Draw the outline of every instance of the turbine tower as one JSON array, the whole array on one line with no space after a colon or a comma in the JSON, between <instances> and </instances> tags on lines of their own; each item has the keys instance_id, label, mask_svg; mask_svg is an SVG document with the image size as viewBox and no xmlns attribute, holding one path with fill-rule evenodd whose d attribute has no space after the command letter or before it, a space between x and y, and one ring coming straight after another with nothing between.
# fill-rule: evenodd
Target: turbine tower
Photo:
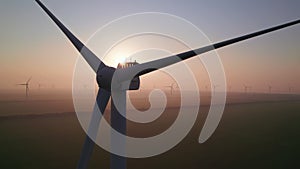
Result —
<instances>
[{"instance_id":1,"label":"turbine tower","mask_svg":"<svg viewBox=\"0 0 300 169\"><path fill-rule=\"evenodd\" d=\"M268 92L271 93L272 93L272 87L269 83L268 88Z\"/></svg>"},{"instance_id":2,"label":"turbine tower","mask_svg":"<svg viewBox=\"0 0 300 169\"><path fill-rule=\"evenodd\" d=\"M268 33L277 30L300 23L300 20L298 20L263 30L242 36L199 48L156 60L140 64L133 65L129 67L116 68L110 67L105 64L61 23L39 0L35 0L39 5L49 16L68 38L93 70L96 73L97 81L99 88L90 124L88 131L77 167L79 169L83 169L87 168L88 162L91 156L94 145L94 140L97 135L100 118L98 110L99 109L100 113L104 113L109 100L111 98L111 127L118 131L118 132L126 136L126 94L127 90L138 90L140 86L140 76L141 76L179 62L196 56L207 52L233 44L242 41ZM111 158L110 169L126 169L126 157L119 156L111 153ZM117 140L115 135L111 135L111 148L115 150L116 146L121 151L125 151L125 140ZM207 132L208 131L213 132L216 128L218 124L213 124L213 130L207 130L212 127L204 125L204 126L200 134L201 135L203 131ZM116 100L122 104L115 105ZM220 119L216 119L218 122Z\"/></svg>"},{"instance_id":3,"label":"turbine tower","mask_svg":"<svg viewBox=\"0 0 300 169\"><path fill-rule=\"evenodd\" d=\"M41 89L46 87L46 85L41 83L38 83L38 90L42 90Z\"/></svg>"},{"instance_id":4,"label":"turbine tower","mask_svg":"<svg viewBox=\"0 0 300 169\"><path fill-rule=\"evenodd\" d=\"M25 86L25 94L26 98L28 98L29 92L29 82L30 82L32 77L31 77L24 83L18 84L16 85Z\"/></svg>"},{"instance_id":5,"label":"turbine tower","mask_svg":"<svg viewBox=\"0 0 300 169\"><path fill-rule=\"evenodd\" d=\"M290 86L288 88L289 93L292 93L293 88L294 87Z\"/></svg>"},{"instance_id":6,"label":"turbine tower","mask_svg":"<svg viewBox=\"0 0 300 169\"><path fill-rule=\"evenodd\" d=\"M244 84L243 87L244 85L244 93L248 93L251 89L253 87L249 86L248 86Z\"/></svg>"},{"instance_id":7,"label":"turbine tower","mask_svg":"<svg viewBox=\"0 0 300 169\"><path fill-rule=\"evenodd\" d=\"M40 90L42 86L42 84L40 83L38 83L38 89Z\"/></svg>"}]
</instances>

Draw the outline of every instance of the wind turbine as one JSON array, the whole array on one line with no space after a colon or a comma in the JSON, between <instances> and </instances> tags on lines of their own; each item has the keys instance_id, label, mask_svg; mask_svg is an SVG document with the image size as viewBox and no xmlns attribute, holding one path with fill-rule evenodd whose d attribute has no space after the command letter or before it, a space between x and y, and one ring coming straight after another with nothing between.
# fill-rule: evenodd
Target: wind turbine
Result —
<instances>
[{"instance_id":1,"label":"wind turbine","mask_svg":"<svg viewBox=\"0 0 300 169\"><path fill-rule=\"evenodd\" d=\"M272 93L272 87L269 83L268 85L268 89L269 93Z\"/></svg>"},{"instance_id":2,"label":"wind turbine","mask_svg":"<svg viewBox=\"0 0 300 169\"><path fill-rule=\"evenodd\" d=\"M41 83L38 83L38 90L39 90L46 87L46 85Z\"/></svg>"},{"instance_id":3,"label":"wind turbine","mask_svg":"<svg viewBox=\"0 0 300 169\"><path fill-rule=\"evenodd\" d=\"M91 156L94 144L93 140L98 132L94 130L98 128L100 120L98 117L98 107L101 113L103 113L107 105L110 98L111 98L111 127L123 134L126 135L126 118L124 116L126 112L126 94L127 90L137 90L140 86L140 81L139 77L154 71L196 56L207 52L233 44L244 40L259 36L264 34L300 23L300 20L298 20L263 30L249 34L210 45L193 50L180 53L179 54L156 60L140 64L137 64L130 67L116 69L108 66L104 63L75 36L38 0L36 1L40 6L58 26L68 38L97 75L97 81L99 88L88 132L89 133L86 137L77 168L82 169L86 168L89 160ZM117 155L111 154L111 169L126 169L126 157L122 157ZM111 147L118 145L118 148L124 149L124 140L114 140L114 136L113 134L111 140L112 142ZM115 101L121 102L117 110Z\"/></svg>"},{"instance_id":4,"label":"wind turbine","mask_svg":"<svg viewBox=\"0 0 300 169\"><path fill-rule=\"evenodd\" d=\"M292 93L293 86L292 88L290 85L289 89L289 93Z\"/></svg>"},{"instance_id":5,"label":"wind turbine","mask_svg":"<svg viewBox=\"0 0 300 169\"><path fill-rule=\"evenodd\" d=\"M29 88L29 82L30 82L32 77L30 77L25 83L17 84L18 85L25 86L25 90L26 98L28 98Z\"/></svg>"},{"instance_id":6,"label":"wind turbine","mask_svg":"<svg viewBox=\"0 0 300 169\"><path fill-rule=\"evenodd\" d=\"M247 91L251 90L251 86L248 86L244 84L243 87L244 85L244 92L247 93L249 92ZM248 90L248 89L249 89L250 90Z\"/></svg>"},{"instance_id":7,"label":"wind turbine","mask_svg":"<svg viewBox=\"0 0 300 169\"><path fill-rule=\"evenodd\" d=\"M42 84L40 83L38 83L38 89L40 90L42 86Z\"/></svg>"}]
</instances>

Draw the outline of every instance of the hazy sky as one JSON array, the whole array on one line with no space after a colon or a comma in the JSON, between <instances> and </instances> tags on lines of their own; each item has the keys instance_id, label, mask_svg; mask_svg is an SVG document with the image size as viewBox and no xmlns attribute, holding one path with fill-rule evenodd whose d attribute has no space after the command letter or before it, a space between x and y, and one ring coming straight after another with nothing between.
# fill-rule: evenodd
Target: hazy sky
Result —
<instances>
[{"instance_id":1,"label":"hazy sky","mask_svg":"<svg viewBox=\"0 0 300 169\"><path fill-rule=\"evenodd\" d=\"M126 15L141 12L158 12L169 13L187 19L202 30L212 42L216 42L276 25L300 18L300 0L221 0L217 1L211 0L147 0L132 0L128 1L122 0L91 0L87 1L77 0L43 0L42 2L80 39L84 42L99 28L110 21ZM58 88L72 88L72 74L78 53L61 32L33 0L1 0L0 5L1 36L0 55L0 89L16 88L15 84L26 81L32 75L32 88L37 87L38 82L49 86L54 85ZM300 24L283 30L218 50L220 56L224 65L228 83L236 90L242 90L242 84L252 85L254 89L260 91L267 90L267 84L272 84L277 91L287 91L288 86L293 86L294 91L300 92L300 47ZM205 85L206 78L201 85ZM197 79L201 84L202 79ZM203 71L200 67L198 71Z\"/></svg>"}]
</instances>

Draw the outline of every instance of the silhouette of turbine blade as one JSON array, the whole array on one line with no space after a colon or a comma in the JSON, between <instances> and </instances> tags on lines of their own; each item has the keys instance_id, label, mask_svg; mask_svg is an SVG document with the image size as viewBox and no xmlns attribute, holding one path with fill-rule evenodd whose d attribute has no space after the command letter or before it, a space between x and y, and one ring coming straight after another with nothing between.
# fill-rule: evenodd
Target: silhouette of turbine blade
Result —
<instances>
[{"instance_id":1,"label":"silhouette of turbine blade","mask_svg":"<svg viewBox=\"0 0 300 169\"><path fill-rule=\"evenodd\" d=\"M78 161L77 169L86 169L88 165L88 163L91 157L94 145L95 144L93 140L95 140L97 136L99 126L101 119L101 114L103 115L104 112L110 98L111 94L111 93L105 90L100 88L97 95L96 100L96 102L94 106L93 114L92 114L89 126L83 148L81 153L79 163Z\"/></svg>"},{"instance_id":2,"label":"silhouette of turbine blade","mask_svg":"<svg viewBox=\"0 0 300 169\"><path fill-rule=\"evenodd\" d=\"M31 77L27 80L26 84L27 84L31 81L32 77Z\"/></svg>"},{"instance_id":3,"label":"silhouette of turbine blade","mask_svg":"<svg viewBox=\"0 0 300 169\"><path fill-rule=\"evenodd\" d=\"M36 1L39 5L48 15L56 24L63 32L65 34L75 47L81 54L86 61L94 71L94 72L98 72L97 71L100 66L102 67L107 66L88 48L74 35L53 15L39 0L36 0Z\"/></svg>"},{"instance_id":4,"label":"silhouette of turbine blade","mask_svg":"<svg viewBox=\"0 0 300 169\"><path fill-rule=\"evenodd\" d=\"M140 76L151 72L168 66L201 54L220 48L236 43L242 41L262 35L268 33L285 28L290 26L295 25L300 23L300 19L295 21L289 22L284 24L266 29L235 38L227 40L217 43L196 49L188 51L160 59L140 64L134 65L134 66L122 69L118 69L115 71L120 72L120 81L124 81L129 80L132 74L135 74L136 76Z\"/></svg>"}]
</instances>

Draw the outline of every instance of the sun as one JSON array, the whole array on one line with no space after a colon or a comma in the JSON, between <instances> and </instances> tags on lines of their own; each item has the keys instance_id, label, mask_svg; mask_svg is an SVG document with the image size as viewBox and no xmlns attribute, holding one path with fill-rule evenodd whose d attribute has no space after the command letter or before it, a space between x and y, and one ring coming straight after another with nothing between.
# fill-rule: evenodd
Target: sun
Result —
<instances>
[{"instance_id":1,"label":"sun","mask_svg":"<svg viewBox=\"0 0 300 169\"><path fill-rule=\"evenodd\" d=\"M128 56L129 55L124 52L116 51L111 51L108 55L107 59L108 58L112 58L108 60L110 60L110 64L112 67L116 67L119 65L117 64L122 64L122 65L126 63Z\"/></svg>"},{"instance_id":2,"label":"sun","mask_svg":"<svg viewBox=\"0 0 300 169\"><path fill-rule=\"evenodd\" d=\"M117 64L121 63L119 64L125 64L126 60L126 58L128 57L124 56L125 55L121 53L117 53L115 57L116 57Z\"/></svg>"}]
</instances>

